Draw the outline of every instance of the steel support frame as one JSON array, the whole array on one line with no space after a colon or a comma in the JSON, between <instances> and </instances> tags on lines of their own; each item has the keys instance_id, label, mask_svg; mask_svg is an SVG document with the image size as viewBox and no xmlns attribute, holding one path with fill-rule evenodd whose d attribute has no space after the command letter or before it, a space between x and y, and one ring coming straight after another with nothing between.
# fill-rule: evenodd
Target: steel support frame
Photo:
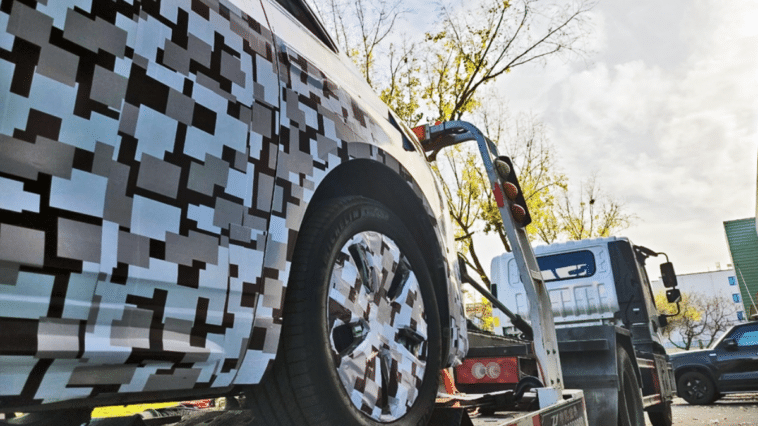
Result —
<instances>
[{"instance_id":1,"label":"steel support frame","mask_svg":"<svg viewBox=\"0 0 758 426\"><path fill-rule=\"evenodd\" d=\"M527 235L525 229L514 221L511 215L509 201L503 196L503 202L498 205L501 217L519 269L530 304L529 318L534 332L533 346L541 378L546 387L554 389L557 398L564 387L556 334L549 294ZM437 134L450 139L443 145L447 146L470 140L476 141L493 191L502 191L503 180L497 174L493 162L499 155L496 147L480 130L470 123L463 121L451 121L428 127L428 133L433 140Z\"/></svg>"}]
</instances>

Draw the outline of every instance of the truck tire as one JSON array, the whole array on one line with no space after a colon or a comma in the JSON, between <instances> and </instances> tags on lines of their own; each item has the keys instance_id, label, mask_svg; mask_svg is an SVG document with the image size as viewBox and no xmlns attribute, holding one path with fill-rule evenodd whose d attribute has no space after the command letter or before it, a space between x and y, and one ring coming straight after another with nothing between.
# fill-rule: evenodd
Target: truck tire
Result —
<instances>
[{"instance_id":1,"label":"truck tire","mask_svg":"<svg viewBox=\"0 0 758 426\"><path fill-rule=\"evenodd\" d=\"M621 346L617 346L617 364L620 387L618 395L618 426L645 426L644 413L644 408L639 383L631 360L625 349Z\"/></svg>"},{"instance_id":2,"label":"truck tire","mask_svg":"<svg viewBox=\"0 0 758 426\"><path fill-rule=\"evenodd\" d=\"M672 411L671 402L669 402L664 404L664 406L661 411L649 411L648 416L652 425L653 426L672 426L673 422L673 416Z\"/></svg>"},{"instance_id":3,"label":"truck tire","mask_svg":"<svg viewBox=\"0 0 758 426\"><path fill-rule=\"evenodd\" d=\"M251 395L251 406L258 423L269 425L423 425L429 420L437 390L441 336L439 316L432 282L419 247L399 218L383 205L368 198L353 196L328 200L305 219L295 248L285 303L279 352L271 370Z\"/></svg>"},{"instance_id":4,"label":"truck tire","mask_svg":"<svg viewBox=\"0 0 758 426\"><path fill-rule=\"evenodd\" d=\"M677 383L677 389L680 396L690 404L697 405L704 405L711 404L716 398L717 393L714 382L704 373L697 371L689 371L682 374Z\"/></svg>"}]
</instances>

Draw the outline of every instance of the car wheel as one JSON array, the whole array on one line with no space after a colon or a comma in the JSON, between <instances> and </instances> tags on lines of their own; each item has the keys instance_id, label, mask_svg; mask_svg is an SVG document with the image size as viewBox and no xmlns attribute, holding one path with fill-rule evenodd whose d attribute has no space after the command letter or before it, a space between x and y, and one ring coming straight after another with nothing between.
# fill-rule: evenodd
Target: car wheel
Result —
<instances>
[{"instance_id":1,"label":"car wheel","mask_svg":"<svg viewBox=\"0 0 758 426\"><path fill-rule=\"evenodd\" d=\"M703 373L698 371L690 371L683 374L679 379L677 383L678 394L689 403L696 405L703 405L712 403L715 399L717 394L713 381Z\"/></svg>"},{"instance_id":2,"label":"car wheel","mask_svg":"<svg viewBox=\"0 0 758 426\"><path fill-rule=\"evenodd\" d=\"M672 426L673 422L673 417L671 403L670 401L663 406L661 410L657 411L649 411L648 416L652 425L653 426Z\"/></svg>"},{"instance_id":3,"label":"car wheel","mask_svg":"<svg viewBox=\"0 0 758 426\"><path fill-rule=\"evenodd\" d=\"M644 408L638 380L633 365L629 356L626 351L621 347L617 347L617 361L618 375L620 382L620 387L618 395L618 426L644 426Z\"/></svg>"},{"instance_id":4,"label":"car wheel","mask_svg":"<svg viewBox=\"0 0 758 426\"><path fill-rule=\"evenodd\" d=\"M315 209L304 221L292 260L292 269L287 291L279 353L264 387L272 389L264 398L269 402L288 401L287 409L264 410L257 416L261 423L273 425L325 424L344 425L418 425L427 423L436 396L440 361L440 325L431 278L418 245L399 218L381 204L367 198L354 196L331 200Z\"/></svg>"}]
</instances>

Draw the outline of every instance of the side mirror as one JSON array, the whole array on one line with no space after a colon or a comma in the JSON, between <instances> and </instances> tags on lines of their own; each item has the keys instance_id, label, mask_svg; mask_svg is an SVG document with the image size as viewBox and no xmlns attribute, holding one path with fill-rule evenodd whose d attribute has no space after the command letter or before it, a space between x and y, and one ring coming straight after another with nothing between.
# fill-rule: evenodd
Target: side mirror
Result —
<instances>
[{"instance_id":1,"label":"side mirror","mask_svg":"<svg viewBox=\"0 0 758 426\"><path fill-rule=\"evenodd\" d=\"M668 324L668 316L664 314L660 314L662 315L659 315L658 320L659 325L661 328L665 328Z\"/></svg>"},{"instance_id":2,"label":"side mirror","mask_svg":"<svg viewBox=\"0 0 758 426\"><path fill-rule=\"evenodd\" d=\"M727 338L729 339L724 339L723 344L724 348L731 351L735 351L739 348L735 340L731 338Z\"/></svg>"},{"instance_id":3,"label":"side mirror","mask_svg":"<svg viewBox=\"0 0 758 426\"><path fill-rule=\"evenodd\" d=\"M678 303L681 299L681 293L679 289L672 289L666 291L666 295L668 303Z\"/></svg>"},{"instance_id":4,"label":"side mirror","mask_svg":"<svg viewBox=\"0 0 758 426\"><path fill-rule=\"evenodd\" d=\"M666 288L672 288L677 286L677 282L676 275L674 271L673 264L670 262L666 262L660 265L661 276L663 283Z\"/></svg>"}]
</instances>

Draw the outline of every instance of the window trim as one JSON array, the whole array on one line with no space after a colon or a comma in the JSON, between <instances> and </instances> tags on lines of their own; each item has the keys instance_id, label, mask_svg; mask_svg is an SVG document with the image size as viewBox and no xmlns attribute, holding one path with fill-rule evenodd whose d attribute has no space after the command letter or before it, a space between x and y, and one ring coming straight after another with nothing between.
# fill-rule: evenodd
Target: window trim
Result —
<instances>
[{"instance_id":1,"label":"window trim","mask_svg":"<svg viewBox=\"0 0 758 426\"><path fill-rule=\"evenodd\" d=\"M301 26L313 37L335 53L339 53L339 50L321 22L307 3L302 0L270 0L270 3L280 8L285 15ZM297 7L304 15L297 14L289 7Z\"/></svg>"},{"instance_id":2,"label":"window trim","mask_svg":"<svg viewBox=\"0 0 758 426\"><path fill-rule=\"evenodd\" d=\"M544 259L548 260L549 259L572 255L578 256L579 255L589 254L589 258L591 259L591 264L589 263L586 265L591 266L591 270L585 275L562 277L556 275L556 278L547 279L543 276L544 282L553 282L588 278L594 276L597 272L597 265L594 253L590 250L585 249L574 251L537 256L537 260L540 271L547 270L547 268L543 269L542 265L540 264L540 260Z\"/></svg>"}]
</instances>

